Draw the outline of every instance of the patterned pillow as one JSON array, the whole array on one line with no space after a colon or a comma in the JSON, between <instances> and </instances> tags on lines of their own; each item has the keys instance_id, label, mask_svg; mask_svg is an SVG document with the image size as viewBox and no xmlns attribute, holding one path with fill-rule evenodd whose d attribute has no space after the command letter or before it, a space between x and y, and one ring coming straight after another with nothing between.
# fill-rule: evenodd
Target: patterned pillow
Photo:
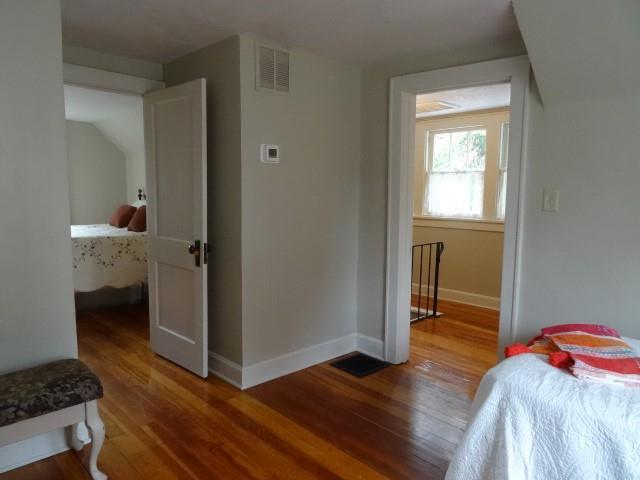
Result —
<instances>
[{"instance_id":1,"label":"patterned pillow","mask_svg":"<svg viewBox=\"0 0 640 480\"><path fill-rule=\"evenodd\" d=\"M112 215L109 221L109 225L119 228L127 227L131 219L136 212L136 208L128 204L124 204L119 207Z\"/></svg>"}]
</instances>

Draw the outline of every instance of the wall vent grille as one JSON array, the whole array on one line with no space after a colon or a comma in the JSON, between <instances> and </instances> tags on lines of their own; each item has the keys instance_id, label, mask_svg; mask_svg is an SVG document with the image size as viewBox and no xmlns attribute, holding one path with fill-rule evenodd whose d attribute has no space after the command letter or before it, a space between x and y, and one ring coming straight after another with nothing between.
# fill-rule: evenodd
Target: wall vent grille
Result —
<instances>
[{"instance_id":1,"label":"wall vent grille","mask_svg":"<svg viewBox=\"0 0 640 480\"><path fill-rule=\"evenodd\" d=\"M257 90L267 91L288 94L290 86L290 55L287 51L264 45L258 44L256 50L256 86Z\"/></svg>"}]
</instances>

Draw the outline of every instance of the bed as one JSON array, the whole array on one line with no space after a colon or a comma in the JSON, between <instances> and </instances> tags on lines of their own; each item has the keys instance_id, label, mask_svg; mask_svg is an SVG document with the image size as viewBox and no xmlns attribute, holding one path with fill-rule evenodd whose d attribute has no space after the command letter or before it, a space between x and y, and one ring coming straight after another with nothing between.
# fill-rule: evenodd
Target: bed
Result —
<instances>
[{"instance_id":1,"label":"bed","mask_svg":"<svg viewBox=\"0 0 640 480\"><path fill-rule=\"evenodd\" d=\"M84 292L94 291L106 287L121 288L147 281L147 232L133 232L123 228L117 228L107 224L97 224L95 225L72 225L71 230L74 282L75 291Z\"/></svg>"},{"instance_id":2,"label":"bed","mask_svg":"<svg viewBox=\"0 0 640 480\"><path fill-rule=\"evenodd\" d=\"M471 421L447 472L446 480L496 480L500 479L625 480L640 479L640 388L604 384L576 378L567 371L551 367L543 355L527 354L508 358L489 371L482 380L472 407ZM626 338L627 342L640 352L640 341Z\"/></svg>"}]
</instances>

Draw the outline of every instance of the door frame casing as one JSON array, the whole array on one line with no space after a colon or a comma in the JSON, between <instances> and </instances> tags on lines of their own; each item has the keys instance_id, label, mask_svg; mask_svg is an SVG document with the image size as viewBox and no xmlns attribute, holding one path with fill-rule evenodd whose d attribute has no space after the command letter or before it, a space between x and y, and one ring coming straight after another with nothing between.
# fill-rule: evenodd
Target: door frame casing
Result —
<instances>
[{"instance_id":1,"label":"door frame casing","mask_svg":"<svg viewBox=\"0 0 640 480\"><path fill-rule=\"evenodd\" d=\"M413 194L415 119L415 100L417 94L505 82L511 82L511 105L509 143L509 173L507 177L506 208L503 249L498 353L513 340L513 327L516 316L521 243L524 174L523 161L526 143L526 120L529 89L530 64L527 56L520 56L394 77L390 81L388 175L386 256L385 269L384 354L385 360L395 364L402 363L408 360L409 352L411 285L411 252L413 221Z\"/></svg>"},{"instance_id":2,"label":"door frame casing","mask_svg":"<svg viewBox=\"0 0 640 480\"><path fill-rule=\"evenodd\" d=\"M164 82L134 76L75 64L63 63L63 84L104 91L142 97L146 93L166 87Z\"/></svg>"}]
</instances>

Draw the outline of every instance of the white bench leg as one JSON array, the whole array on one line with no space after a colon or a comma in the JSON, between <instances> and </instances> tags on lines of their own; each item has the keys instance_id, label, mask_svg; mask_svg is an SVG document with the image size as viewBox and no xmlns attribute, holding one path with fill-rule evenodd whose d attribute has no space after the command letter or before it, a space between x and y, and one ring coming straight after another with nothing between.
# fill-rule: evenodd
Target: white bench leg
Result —
<instances>
[{"instance_id":1,"label":"white bench leg","mask_svg":"<svg viewBox=\"0 0 640 480\"><path fill-rule=\"evenodd\" d=\"M71 426L70 439L70 444L72 448L76 451L81 451L84 446L84 442L80 439L78 434L78 430L80 426L83 422L79 422Z\"/></svg>"},{"instance_id":2,"label":"white bench leg","mask_svg":"<svg viewBox=\"0 0 640 480\"><path fill-rule=\"evenodd\" d=\"M98 457L104 441L105 435L105 430L104 425L99 415L97 401L86 402L86 421L92 440L89 462L89 468L91 476L93 480L106 480L107 476L98 469L97 463Z\"/></svg>"}]
</instances>

